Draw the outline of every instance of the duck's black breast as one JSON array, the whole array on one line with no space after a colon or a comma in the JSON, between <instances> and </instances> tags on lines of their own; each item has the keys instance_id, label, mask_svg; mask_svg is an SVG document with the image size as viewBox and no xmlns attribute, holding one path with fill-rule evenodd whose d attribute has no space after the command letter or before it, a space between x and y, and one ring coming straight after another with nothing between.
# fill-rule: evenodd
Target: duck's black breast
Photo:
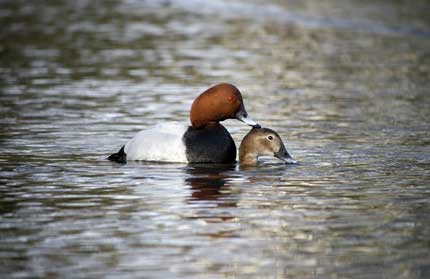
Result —
<instances>
[{"instance_id":1,"label":"duck's black breast","mask_svg":"<svg viewBox=\"0 0 430 279\"><path fill-rule=\"evenodd\" d=\"M219 123L214 124L201 129L197 129L192 127L188 128L183 137L183 141L186 148L186 155L189 163L234 163L236 159L236 146L234 141L228 131Z\"/></svg>"}]
</instances>

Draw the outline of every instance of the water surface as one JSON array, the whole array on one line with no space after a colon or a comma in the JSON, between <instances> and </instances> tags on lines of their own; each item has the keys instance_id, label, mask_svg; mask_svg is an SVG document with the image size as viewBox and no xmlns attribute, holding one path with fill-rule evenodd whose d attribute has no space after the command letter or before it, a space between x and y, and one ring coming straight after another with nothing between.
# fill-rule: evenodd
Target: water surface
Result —
<instances>
[{"instance_id":1,"label":"water surface","mask_svg":"<svg viewBox=\"0 0 430 279\"><path fill-rule=\"evenodd\" d=\"M0 6L0 116L0 272L7 278L324 278L428 278L430 274L430 107L430 5L425 1L257 1L79 1L1 1ZM210 86L220 82L230 82L241 88L249 114L262 125L277 130L283 138L288 150L301 164L288 166L271 161L257 168L243 169L236 166L141 163L116 164L105 160L139 130L162 121L188 121L188 111L194 97ZM238 144L249 128L235 120L224 122Z\"/></svg>"}]
</instances>

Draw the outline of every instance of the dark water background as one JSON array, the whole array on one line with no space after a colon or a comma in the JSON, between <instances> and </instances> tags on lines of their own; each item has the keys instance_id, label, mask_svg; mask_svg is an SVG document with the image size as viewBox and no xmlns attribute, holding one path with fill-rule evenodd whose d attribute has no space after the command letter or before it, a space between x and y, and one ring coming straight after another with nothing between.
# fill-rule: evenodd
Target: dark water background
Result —
<instances>
[{"instance_id":1,"label":"dark water background","mask_svg":"<svg viewBox=\"0 0 430 279\"><path fill-rule=\"evenodd\" d=\"M8 1L0 0L0 271L2 278L388 278L430 278L430 3L426 1L201 1L197 0L111 1ZM289 151L301 164L288 167L273 163L257 168L244 170L233 166L195 166L179 164L133 163L118 165L102 159L116 150L138 131L158 122L169 120L186 121L192 99L208 87L219 82L232 82L243 92L247 109L253 119L281 133ZM236 121L225 121L238 145L249 128Z\"/></svg>"}]
</instances>

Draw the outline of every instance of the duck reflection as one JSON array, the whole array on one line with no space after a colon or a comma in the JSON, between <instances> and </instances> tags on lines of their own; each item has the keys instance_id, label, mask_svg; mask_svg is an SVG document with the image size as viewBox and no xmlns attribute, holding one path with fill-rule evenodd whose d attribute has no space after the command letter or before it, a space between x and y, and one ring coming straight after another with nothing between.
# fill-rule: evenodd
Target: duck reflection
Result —
<instances>
[{"instance_id":1,"label":"duck reflection","mask_svg":"<svg viewBox=\"0 0 430 279\"><path fill-rule=\"evenodd\" d=\"M200 164L198 165L191 165L185 170L189 177L185 179L185 183L191 187L192 192L187 201L189 203L194 203L207 201L207 205L219 207L236 207L238 199L232 198L232 190L228 182L228 179L232 172L236 168L234 164L222 165L204 165Z\"/></svg>"}]
</instances>

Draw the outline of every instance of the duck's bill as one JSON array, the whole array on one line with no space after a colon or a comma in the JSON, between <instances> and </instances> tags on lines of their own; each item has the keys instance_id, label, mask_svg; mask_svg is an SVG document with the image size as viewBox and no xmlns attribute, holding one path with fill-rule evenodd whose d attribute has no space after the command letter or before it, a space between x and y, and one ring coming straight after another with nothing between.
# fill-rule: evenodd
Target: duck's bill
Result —
<instances>
[{"instance_id":1,"label":"duck's bill","mask_svg":"<svg viewBox=\"0 0 430 279\"><path fill-rule=\"evenodd\" d=\"M299 162L295 160L287 153L289 152L281 150L280 151L275 153L274 156L279 159L283 161L287 164L296 164Z\"/></svg>"},{"instance_id":2,"label":"duck's bill","mask_svg":"<svg viewBox=\"0 0 430 279\"><path fill-rule=\"evenodd\" d=\"M293 159L293 158L290 157L283 160L286 164L297 164L298 162L298 161Z\"/></svg>"},{"instance_id":3,"label":"duck's bill","mask_svg":"<svg viewBox=\"0 0 430 279\"><path fill-rule=\"evenodd\" d=\"M246 124L255 128L260 128L261 126L250 118L248 116L246 112L240 112L236 114L236 118L242 122L244 122Z\"/></svg>"}]
</instances>

